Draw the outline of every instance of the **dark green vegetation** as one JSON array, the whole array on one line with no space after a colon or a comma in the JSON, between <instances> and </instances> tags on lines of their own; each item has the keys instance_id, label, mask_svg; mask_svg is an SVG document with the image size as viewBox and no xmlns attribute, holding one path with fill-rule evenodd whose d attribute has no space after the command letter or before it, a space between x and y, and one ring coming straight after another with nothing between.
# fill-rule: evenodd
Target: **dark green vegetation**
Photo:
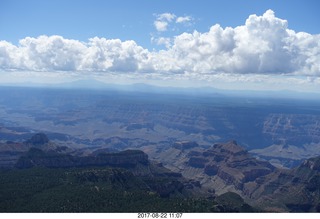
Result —
<instances>
[{"instance_id":1,"label":"dark green vegetation","mask_svg":"<svg viewBox=\"0 0 320 219\"><path fill-rule=\"evenodd\" d=\"M244 203L242 199L236 198L238 204L233 207L223 199L221 203L211 199L197 198L189 197L180 193L177 188L176 194L172 194L171 197L163 197L159 191L155 187L161 187L171 180L170 178L136 177L128 170L116 168L84 168L52 169L36 167L29 169L0 171L0 211L3 212L227 212L254 211L251 207Z\"/></svg>"},{"instance_id":2,"label":"dark green vegetation","mask_svg":"<svg viewBox=\"0 0 320 219\"><path fill-rule=\"evenodd\" d=\"M256 212L260 211L281 212L320 212L320 156L304 161L299 167L289 170L275 168L266 161L260 161L253 157L234 141L214 145L208 149L202 149L194 142L176 142L171 149L163 152L163 164L149 160L147 154L139 150L128 150L117 152L96 152L86 156L79 156L70 154L67 147L62 148L47 141L47 136L43 134L37 134L21 145L30 149L19 157L13 169L4 169L0 171L0 212L7 212ZM180 169L176 173L164 167L164 164L173 169ZM45 139L39 143L39 139Z\"/></svg>"},{"instance_id":3,"label":"dark green vegetation","mask_svg":"<svg viewBox=\"0 0 320 219\"><path fill-rule=\"evenodd\" d=\"M95 168L87 169L83 168L77 169L61 169L31 168L33 169L17 170L1 173L1 202L0 207L2 212L129 212L157 210L161 210L165 211L169 206L172 212L177 209L170 200L165 200L155 193L149 192L145 183L132 175L133 174L123 169L101 168ZM185 210L185 205L180 210Z\"/></svg>"},{"instance_id":4,"label":"dark green vegetation","mask_svg":"<svg viewBox=\"0 0 320 219\"><path fill-rule=\"evenodd\" d=\"M113 153L94 153L88 156L77 156L66 153L67 149L63 150L59 147L54 148L47 139L45 134L37 134L27 140L24 146L33 146L17 160L14 169L0 170L0 212L7 212L226 212L255 211L240 198L240 204L227 206L225 202L218 202L215 196L203 193L199 182L185 179L180 173L176 173L164 168L162 164L152 162L148 159L148 155L138 150L129 150ZM238 197L235 202L239 203Z\"/></svg>"}]
</instances>

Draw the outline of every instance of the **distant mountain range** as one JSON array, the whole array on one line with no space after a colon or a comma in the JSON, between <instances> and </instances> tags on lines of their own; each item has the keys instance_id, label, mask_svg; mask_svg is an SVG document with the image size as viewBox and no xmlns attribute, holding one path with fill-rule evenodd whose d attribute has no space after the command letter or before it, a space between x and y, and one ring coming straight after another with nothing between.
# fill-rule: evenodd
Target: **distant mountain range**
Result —
<instances>
[{"instance_id":1,"label":"distant mountain range","mask_svg":"<svg viewBox=\"0 0 320 219\"><path fill-rule=\"evenodd\" d=\"M164 86L160 86L143 83L124 84L106 83L98 80L92 79L83 79L70 82L62 83L51 84L33 83L24 83L4 84L1 86L20 87L38 87L53 88L76 89L103 90L110 90L127 91L136 92L159 93L170 93L177 94L200 95L217 95L240 96L257 97L276 98L280 98L319 99L319 93L297 92L299 91L281 90L276 91L274 90L233 90L219 89L212 87L207 86L203 87L184 87Z\"/></svg>"}]
</instances>

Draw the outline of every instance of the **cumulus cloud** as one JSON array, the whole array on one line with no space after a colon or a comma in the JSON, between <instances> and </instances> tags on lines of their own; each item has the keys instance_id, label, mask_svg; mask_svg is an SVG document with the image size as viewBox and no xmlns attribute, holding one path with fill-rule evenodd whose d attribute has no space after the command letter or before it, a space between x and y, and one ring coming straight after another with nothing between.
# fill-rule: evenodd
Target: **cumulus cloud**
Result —
<instances>
[{"instance_id":1,"label":"cumulus cloud","mask_svg":"<svg viewBox=\"0 0 320 219\"><path fill-rule=\"evenodd\" d=\"M81 58L82 61L77 70L96 71L126 72L135 72L143 69L147 64L149 54L148 50L145 49L138 45L133 41L122 41L118 39L114 39L108 40L109 39L95 37L89 40L89 43L85 44L85 54Z\"/></svg>"},{"instance_id":2,"label":"cumulus cloud","mask_svg":"<svg viewBox=\"0 0 320 219\"><path fill-rule=\"evenodd\" d=\"M156 19L154 22L154 25L157 30L157 31L164 32L162 31L167 31L167 28L169 24L170 23L175 19L176 15L169 13L164 13L162 14L156 15L157 18Z\"/></svg>"},{"instance_id":3,"label":"cumulus cloud","mask_svg":"<svg viewBox=\"0 0 320 219\"><path fill-rule=\"evenodd\" d=\"M20 58L19 49L15 46L5 41L0 41L0 68L7 70L14 69L15 69L20 65L19 62Z\"/></svg>"},{"instance_id":4,"label":"cumulus cloud","mask_svg":"<svg viewBox=\"0 0 320 219\"><path fill-rule=\"evenodd\" d=\"M187 23L192 21L192 18L189 16L186 16L182 17L177 17L176 19L176 23Z\"/></svg>"},{"instance_id":5,"label":"cumulus cloud","mask_svg":"<svg viewBox=\"0 0 320 219\"><path fill-rule=\"evenodd\" d=\"M21 54L18 68L24 68L37 71L50 70L61 70L65 71L76 70L80 66L82 61L81 57L84 55L86 47L80 42L76 40L71 40L65 39L60 36L53 36L49 37L45 36L41 36L37 38L26 37L28 38L20 40L19 54Z\"/></svg>"},{"instance_id":6,"label":"cumulus cloud","mask_svg":"<svg viewBox=\"0 0 320 219\"><path fill-rule=\"evenodd\" d=\"M17 46L5 41L0 41L0 68L4 71L12 71L19 70L56 72L84 72L151 73L155 75L161 75L165 78L176 77L183 75L185 77L206 78L218 75L239 75L235 78L240 80L238 76L253 74L262 75L307 75L317 79L320 75L320 34L314 35L289 29L287 21L276 17L272 10L268 10L262 16L250 15L244 25L233 28L229 27L224 28L217 24L212 26L208 31L203 33L196 31L190 33L186 32L171 38L165 37L154 39L157 43L166 45L166 49L158 51L151 51L140 46L134 41L122 41L118 39L92 38L85 42L70 39L66 39L61 36L40 36L36 38L28 37L21 40ZM188 17L178 17L173 14L166 13L157 16L155 27L160 31L167 30L169 22L188 22Z\"/></svg>"},{"instance_id":7,"label":"cumulus cloud","mask_svg":"<svg viewBox=\"0 0 320 219\"><path fill-rule=\"evenodd\" d=\"M219 73L252 74L286 74L319 75L320 39L320 35L313 35L305 33L296 33L295 31L288 29L288 21L277 18L272 10L268 10L262 16L252 15L247 19L245 25L239 26L235 28L228 27L224 28L217 24L211 27L208 32L202 33L195 31L192 33L184 33L175 37L171 47L166 51L156 54L158 60L162 61L156 65L158 69L168 69L167 63L169 59L174 69L186 72L208 73L212 74Z\"/></svg>"},{"instance_id":8,"label":"cumulus cloud","mask_svg":"<svg viewBox=\"0 0 320 219\"><path fill-rule=\"evenodd\" d=\"M157 14L156 16L156 20L154 21L154 25L157 31L162 32L167 31L168 29L169 24L173 23L178 24L183 24L188 25L194 19L190 16L182 16L178 17L174 14L170 13L164 13L162 14Z\"/></svg>"},{"instance_id":9,"label":"cumulus cloud","mask_svg":"<svg viewBox=\"0 0 320 219\"><path fill-rule=\"evenodd\" d=\"M0 41L0 68L7 70L19 70L42 71L97 71L120 72L131 72L142 71L148 64L149 51L137 45L134 41L122 41L118 39L92 38L87 43L76 40L72 40L66 39L60 36L40 36L37 38L28 37L19 41L19 45L15 46L5 41Z\"/></svg>"},{"instance_id":10,"label":"cumulus cloud","mask_svg":"<svg viewBox=\"0 0 320 219\"><path fill-rule=\"evenodd\" d=\"M176 15L171 13L165 13L157 15L157 19L160 20L166 21L170 22L176 18Z\"/></svg>"},{"instance_id":11,"label":"cumulus cloud","mask_svg":"<svg viewBox=\"0 0 320 219\"><path fill-rule=\"evenodd\" d=\"M165 31L167 30L168 22L164 21L158 21L158 20L154 22L154 25L158 32L159 31Z\"/></svg>"},{"instance_id":12,"label":"cumulus cloud","mask_svg":"<svg viewBox=\"0 0 320 219\"><path fill-rule=\"evenodd\" d=\"M170 48L172 41L173 40L169 37L152 37L151 40L152 42L157 44L158 45L163 45L167 48Z\"/></svg>"}]
</instances>

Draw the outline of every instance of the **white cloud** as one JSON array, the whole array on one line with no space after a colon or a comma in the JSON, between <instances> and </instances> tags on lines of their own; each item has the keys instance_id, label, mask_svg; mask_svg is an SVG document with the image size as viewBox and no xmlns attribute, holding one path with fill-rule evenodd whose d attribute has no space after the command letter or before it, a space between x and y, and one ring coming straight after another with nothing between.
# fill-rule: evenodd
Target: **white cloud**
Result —
<instances>
[{"instance_id":1,"label":"white cloud","mask_svg":"<svg viewBox=\"0 0 320 219\"><path fill-rule=\"evenodd\" d=\"M178 17L174 14L170 13L164 13L162 14L157 14L156 16L156 20L154 21L154 25L157 31L162 32L167 31L168 29L169 24L174 23L179 24L183 24L188 25L194 19L190 16L182 16Z\"/></svg>"},{"instance_id":2,"label":"white cloud","mask_svg":"<svg viewBox=\"0 0 320 219\"><path fill-rule=\"evenodd\" d=\"M320 48L320 35L313 35L305 33L297 33L292 30L288 29L288 21L276 18L273 11L269 10L261 16L251 15L246 21L245 25L234 28L223 28L218 25L212 26L208 32L202 33L195 31L192 33L184 33L175 37L172 46L166 51L156 54L158 60L170 60L171 64L176 69L186 72L208 73L213 74L225 72L225 73L246 74L254 73L261 74L289 74L312 75L320 76L319 66ZM158 69L168 69L167 62L158 63Z\"/></svg>"},{"instance_id":3,"label":"white cloud","mask_svg":"<svg viewBox=\"0 0 320 219\"><path fill-rule=\"evenodd\" d=\"M167 37L153 37L152 36L151 41L156 43L158 45L163 45L167 48L170 48L172 42L170 41L172 41L171 38Z\"/></svg>"},{"instance_id":4,"label":"white cloud","mask_svg":"<svg viewBox=\"0 0 320 219\"><path fill-rule=\"evenodd\" d=\"M157 31L163 32L161 31L166 31L168 26L168 22L164 21L158 21L158 20L154 22L154 26L156 27Z\"/></svg>"},{"instance_id":5,"label":"white cloud","mask_svg":"<svg viewBox=\"0 0 320 219\"><path fill-rule=\"evenodd\" d=\"M176 19L176 23L187 23L193 20L192 19L190 16L185 16L183 17L179 17Z\"/></svg>"},{"instance_id":6,"label":"white cloud","mask_svg":"<svg viewBox=\"0 0 320 219\"><path fill-rule=\"evenodd\" d=\"M149 54L147 50L138 45L133 41L122 41L118 39L107 40L109 39L95 37L89 40L89 43L86 44L85 53L81 58L82 62L78 70L93 71L125 72L135 72L144 69L145 63L148 59Z\"/></svg>"},{"instance_id":7,"label":"white cloud","mask_svg":"<svg viewBox=\"0 0 320 219\"><path fill-rule=\"evenodd\" d=\"M15 70L46 71L97 71L120 72L133 72L144 69L144 66L148 66L148 59L149 51L137 45L134 41L122 41L118 39L108 39L95 37L91 39L87 43L74 40L66 39L60 36L40 36L37 38L28 37L19 41L19 45L15 46L5 41L0 41L0 68L4 70Z\"/></svg>"},{"instance_id":8,"label":"white cloud","mask_svg":"<svg viewBox=\"0 0 320 219\"><path fill-rule=\"evenodd\" d=\"M86 46L82 43L76 40L71 40L65 39L60 36L41 36L37 38L26 37L28 38L20 40L19 51L20 55L20 66L17 68L23 69L39 71L68 71L77 70L81 64L82 58L86 51Z\"/></svg>"},{"instance_id":9,"label":"white cloud","mask_svg":"<svg viewBox=\"0 0 320 219\"><path fill-rule=\"evenodd\" d=\"M156 15L157 19L154 21L154 25L157 30L157 31L164 32L162 31L167 31L167 28L170 22L172 22L176 16L176 15L169 13L162 13L164 14L160 14Z\"/></svg>"},{"instance_id":10,"label":"white cloud","mask_svg":"<svg viewBox=\"0 0 320 219\"><path fill-rule=\"evenodd\" d=\"M157 17L158 20L161 20L170 22L175 19L176 15L171 13L162 13L164 14L159 14Z\"/></svg>"},{"instance_id":11,"label":"white cloud","mask_svg":"<svg viewBox=\"0 0 320 219\"><path fill-rule=\"evenodd\" d=\"M19 49L15 46L5 41L0 41L0 68L7 70L16 69L20 64L19 62L20 58Z\"/></svg>"},{"instance_id":12,"label":"white cloud","mask_svg":"<svg viewBox=\"0 0 320 219\"><path fill-rule=\"evenodd\" d=\"M101 72L106 75L113 73L118 73L134 75L148 73L148 77L154 77L166 79L201 80L211 81L220 80L233 80L241 82L251 82L253 78L255 83L262 81L272 81L270 77L287 75L295 78L310 76L313 80L302 80L304 84L311 83L319 85L320 71L320 34L314 35L289 29L287 21L276 17L273 11L267 10L262 16L250 15L244 25L233 28L229 27L224 28L217 24L211 27L209 31L203 33L196 31L190 34L186 32L171 38L165 37L160 37L152 39L158 44L165 45L167 49L151 51L140 46L134 41L122 41L118 39L93 38L85 42L64 38L60 36L40 36L36 38L27 37L21 40L17 46L5 41L0 41L0 70L5 71L72 72L77 75L86 72ZM171 14L166 13L157 16L158 23L156 27L159 31L167 29L170 22L181 22L188 19ZM296 83L294 79L290 79L292 83Z\"/></svg>"}]
</instances>

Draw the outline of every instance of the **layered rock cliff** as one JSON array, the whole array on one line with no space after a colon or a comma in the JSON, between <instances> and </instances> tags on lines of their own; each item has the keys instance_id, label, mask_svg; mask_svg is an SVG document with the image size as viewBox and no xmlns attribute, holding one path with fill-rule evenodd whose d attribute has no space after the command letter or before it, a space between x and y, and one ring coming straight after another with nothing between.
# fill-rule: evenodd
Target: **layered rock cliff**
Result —
<instances>
[{"instance_id":1,"label":"layered rock cliff","mask_svg":"<svg viewBox=\"0 0 320 219\"><path fill-rule=\"evenodd\" d=\"M200 181L201 185L209 190L214 189L218 195L230 191L243 195L243 189L247 183L254 181L258 178L270 174L277 169L269 163L265 161L258 160L249 154L244 148L240 146L234 140L227 143L221 143L215 144L208 149L204 149L198 146L194 146L194 142L174 143L171 148L163 151L156 158L163 162L164 166L176 172L181 172L184 177Z\"/></svg>"}]
</instances>

